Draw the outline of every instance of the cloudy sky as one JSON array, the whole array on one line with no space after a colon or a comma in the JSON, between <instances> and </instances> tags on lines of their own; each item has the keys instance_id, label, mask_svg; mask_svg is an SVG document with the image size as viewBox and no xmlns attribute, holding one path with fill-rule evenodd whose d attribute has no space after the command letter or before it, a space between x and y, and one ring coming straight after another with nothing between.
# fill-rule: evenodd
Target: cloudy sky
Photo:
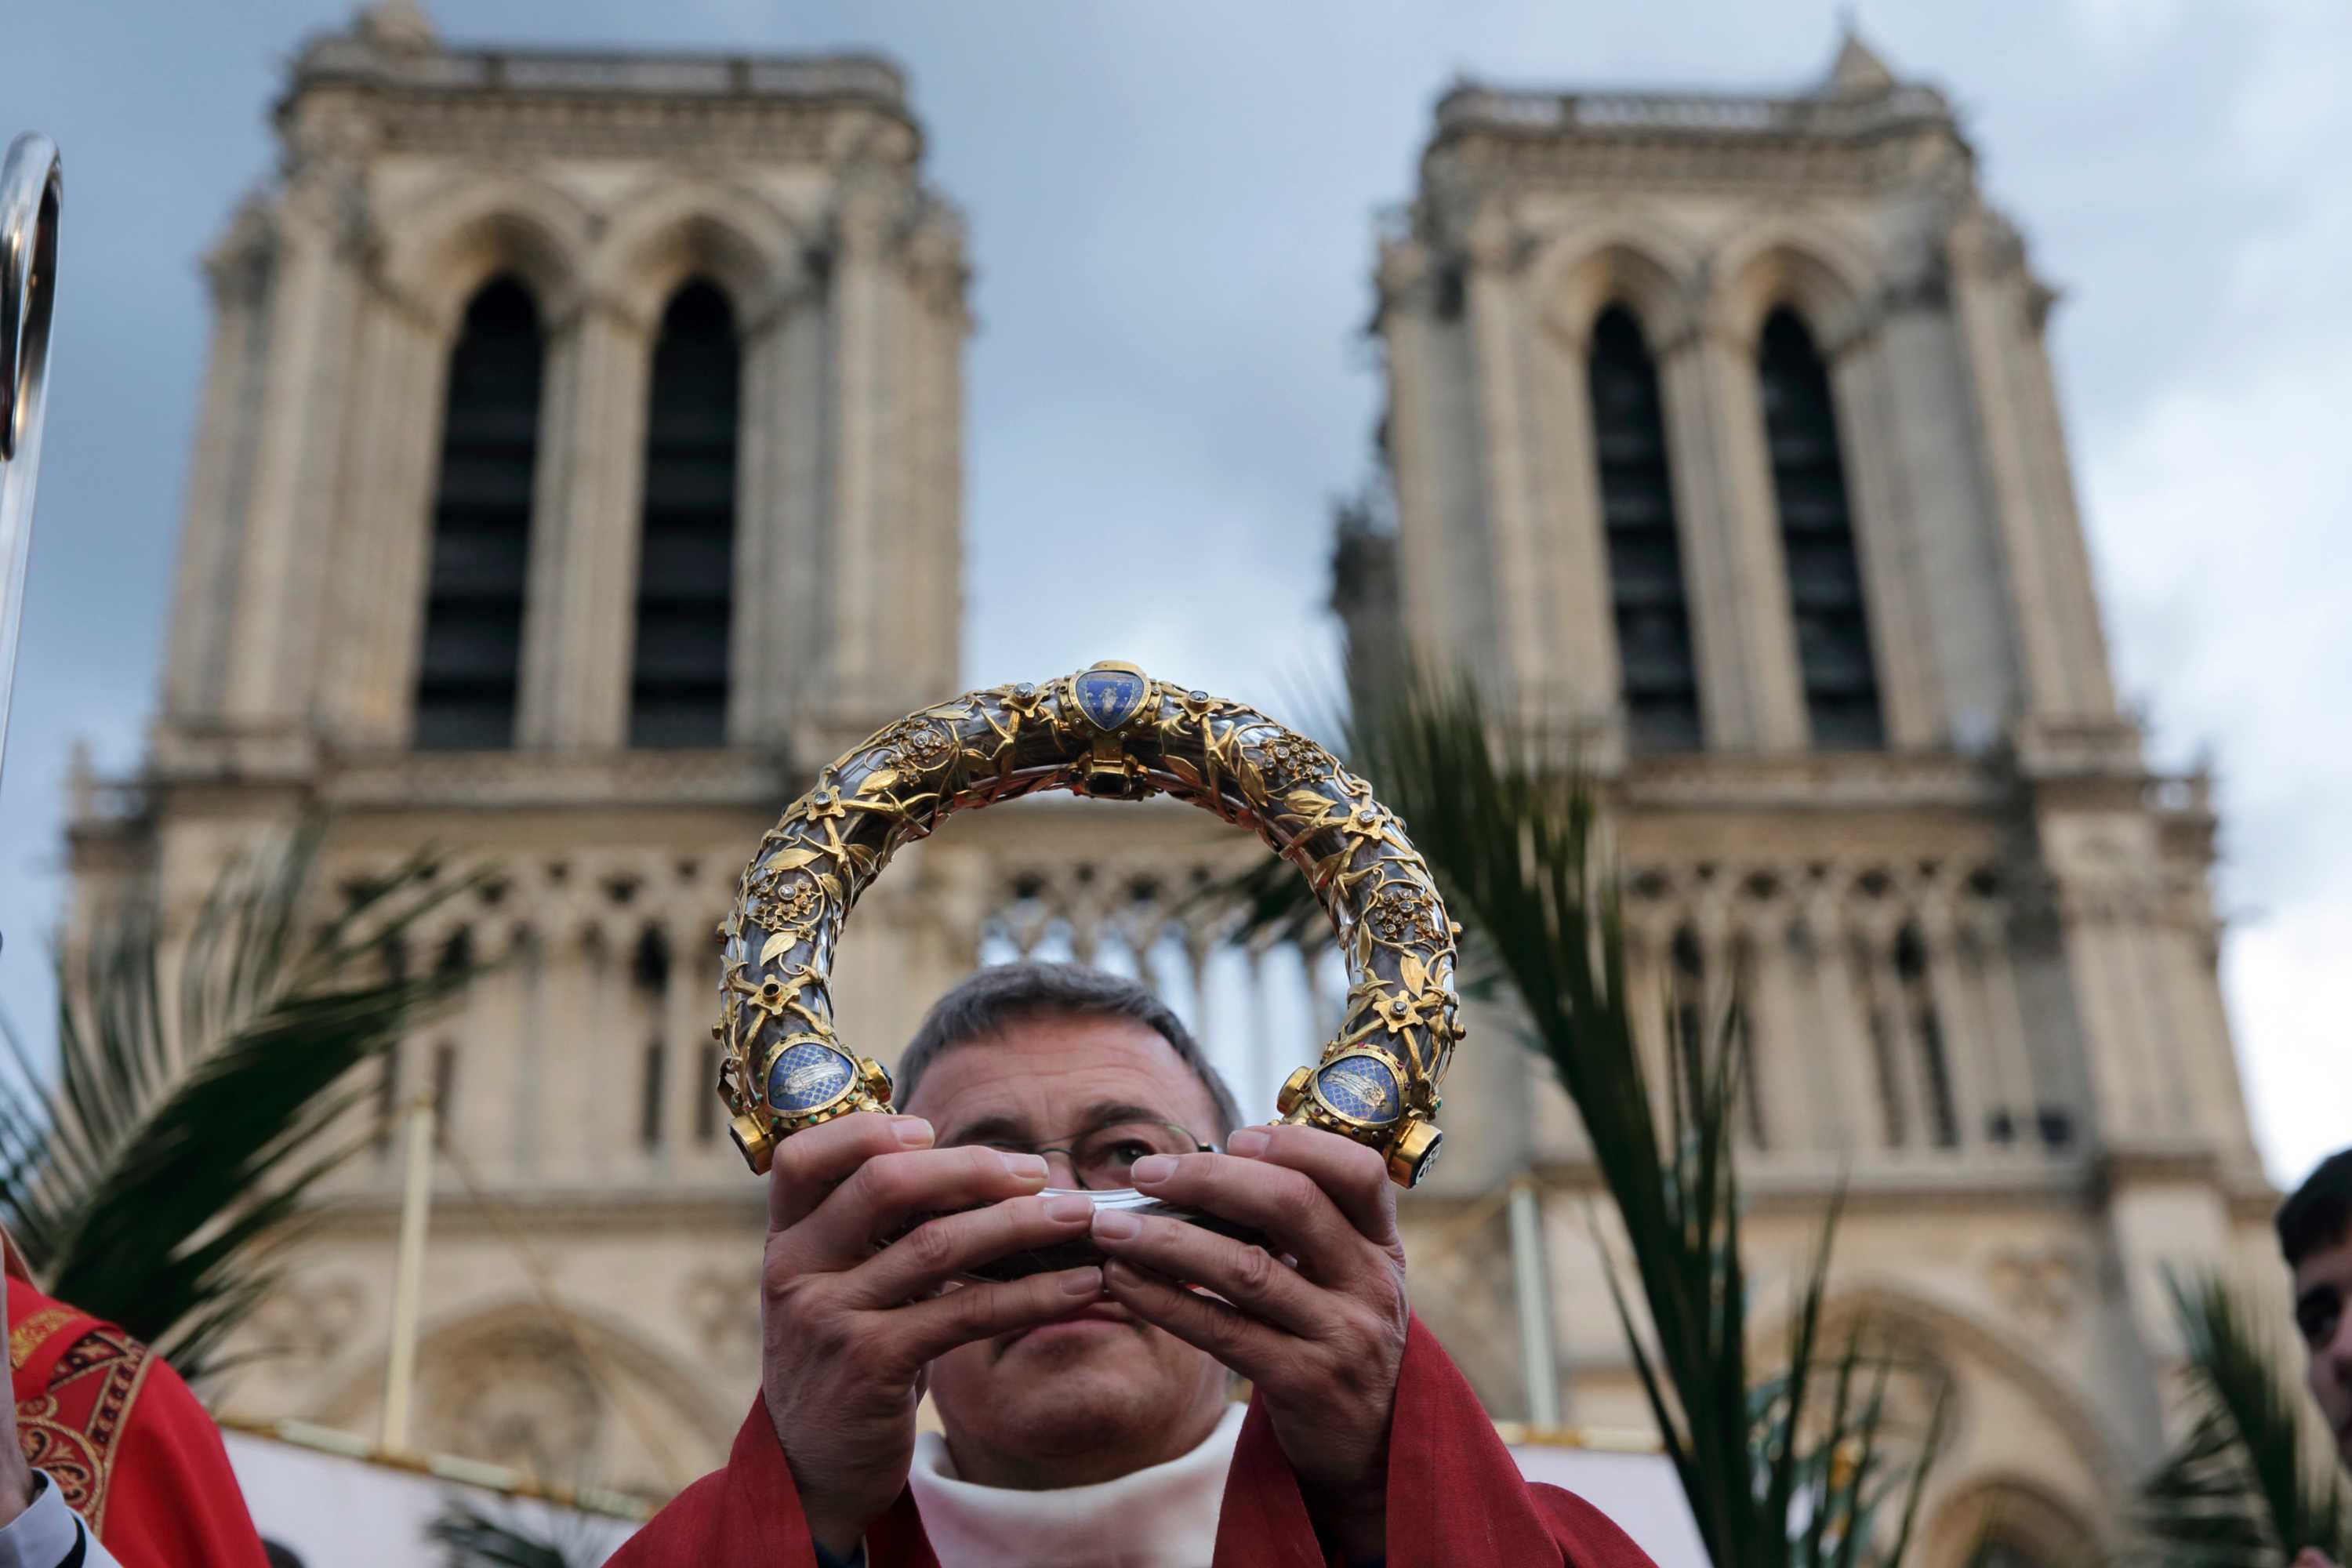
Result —
<instances>
[{"instance_id":1,"label":"cloudy sky","mask_svg":"<svg viewBox=\"0 0 2352 1568\"><path fill-rule=\"evenodd\" d=\"M1117 651L1235 696L1266 699L1328 662L1327 498L1362 479L1379 387L1363 340L1373 214L1406 197L1433 98L1457 74L1525 84L1796 88L1822 71L1836 40L1829 0L1711 0L1706 4L1105 4L1100 0L778 5L750 0L436 0L435 20L457 40L748 50L878 47L909 68L936 182L970 215L979 330L969 357L967 672L977 681L1035 677ZM1993 195L2022 223L2042 270L2067 291L2053 333L2085 507L2123 680L2168 763L2210 756L2223 784L2228 990L2272 1175L2291 1180L2352 1130L2352 493L2345 481L2352 391L2352 101L2339 89L2352 24L2342 0L1948 0L1932 5L1869 0L1860 26L1898 71L1939 82L1963 110ZM62 777L77 735L114 772L134 766L153 696L207 321L195 259L273 157L265 118L296 41L346 16L345 0L85 0L12 8L0 53L0 133L38 126L67 150L68 208L51 430L0 823L0 1006L29 1022L47 1005L41 941L58 903ZM1057 563L1111 551L1122 568L1109 588L1076 586Z\"/></svg>"}]
</instances>

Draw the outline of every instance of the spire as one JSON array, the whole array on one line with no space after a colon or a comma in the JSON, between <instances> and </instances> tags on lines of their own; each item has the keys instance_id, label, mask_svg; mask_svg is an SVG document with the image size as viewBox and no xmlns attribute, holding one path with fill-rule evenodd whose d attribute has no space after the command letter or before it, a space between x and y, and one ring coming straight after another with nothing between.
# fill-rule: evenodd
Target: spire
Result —
<instances>
[{"instance_id":1,"label":"spire","mask_svg":"<svg viewBox=\"0 0 2352 1568\"><path fill-rule=\"evenodd\" d=\"M1874 95L1890 90L1897 84L1895 77L1881 58L1860 38L1851 9L1841 15L1841 46L1820 91L1826 97L1854 97Z\"/></svg>"},{"instance_id":2,"label":"spire","mask_svg":"<svg viewBox=\"0 0 2352 1568\"><path fill-rule=\"evenodd\" d=\"M432 23L417 0L376 0L362 8L355 18L354 31L369 42L383 47L415 50L431 49L437 43Z\"/></svg>"}]
</instances>

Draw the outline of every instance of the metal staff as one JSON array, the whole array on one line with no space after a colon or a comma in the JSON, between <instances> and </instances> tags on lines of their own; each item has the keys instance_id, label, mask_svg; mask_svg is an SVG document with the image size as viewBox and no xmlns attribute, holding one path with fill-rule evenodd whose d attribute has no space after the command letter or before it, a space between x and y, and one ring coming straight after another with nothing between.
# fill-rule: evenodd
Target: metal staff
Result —
<instances>
[{"instance_id":1,"label":"metal staff","mask_svg":"<svg viewBox=\"0 0 2352 1568\"><path fill-rule=\"evenodd\" d=\"M0 167L0 759L4 759L42 442L62 176L58 151L47 138L29 132L16 138Z\"/></svg>"}]
</instances>

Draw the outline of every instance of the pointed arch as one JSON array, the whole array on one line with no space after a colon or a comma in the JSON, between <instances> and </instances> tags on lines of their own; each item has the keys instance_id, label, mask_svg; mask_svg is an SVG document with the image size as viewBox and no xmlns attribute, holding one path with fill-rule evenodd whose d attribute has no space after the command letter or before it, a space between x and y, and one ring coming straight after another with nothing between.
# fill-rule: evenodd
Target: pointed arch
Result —
<instances>
[{"instance_id":1,"label":"pointed arch","mask_svg":"<svg viewBox=\"0 0 2352 1568\"><path fill-rule=\"evenodd\" d=\"M1654 352L1679 342L1696 328L1698 284L1706 270L1700 259L1672 228L1638 213L1615 213L1549 237L1529 268L1530 285L1546 326L1573 350L1580 352L1600 315L1613 305L1630 310Z\"/></svg>"},{"instance_id":2,"label":"pointed arch","mask_svg":"<svg viewBox=\"0 0 2352 1568\"><path fill-rule=\"evenodd\" d=\"M1632 310L1613 301L1603 309L1591 329L1586 363L1594 458L1628 742L1637 752L1694 751L1703 744L1699 683L1658 374L1649 344Z\"/></svg>"},{"instance_id":3,"label":"pointed arch","mask_svg":"<svg viewBox=\"0 0 2352 1568\"><path fill-rule=\"evenodd\" d=\"M1924 1295L1916 1282L1881 1279L1853 1281L1835 1289L1823 1310L1818 1342L1839 1347L1855 1329L1866 1326L1883 1344L1902 1349L1906 1359L1926 1359L1951 1381L1951 1410L1924 1561L1944 1568L1962 1568L1974 1532L1947 1528L1969 1514L1963 1505L1971 1494L2013 1496L2021 1456L2032 1455L2038 1480L2029 1489L2044 1507L2040 1518L2065 1520L2085 1534L2102 1502L2128 1479L2122 1456L2131 1449L2104 1421L2076 1380L2032 1341L2000 1328L1978 1313ZM1748 1340L1759 1366L1774 1366L1790 1342L1786 1317L1754 1318ZM2061 1564L2099 1560L2093 1554L2055 1558Z\"/></svg>"},{"instance_id":4,"label":"pointed arch","mask_svg":"<svg viewBox=\"0 0 2352 1568\"><path fill-rule=\"evenodd\" d=\"M723 293L740 331L751 331L808 281L808 236L761 192L733 183L673 179L631 194L614 204L613 226L598 246L589 268L589 290L632 320L652 325L682 287L699 278Z\"/></svg>"},{"instance_id":5,"label":"pointed arch","mask_svg":"<svg viewBox=\"0 0 2352 1568\"><path fill-rule=\"evenodd\" d=\"M1875 265L1868 244L1819 214L1796 212L1767 216L1736 234L1711 256L1709 269L1714 283L1704 311L1709 327L1746 351L1756 351L1766 321L1779 310L1793 310L1813 338L1832 358L1863 333L1881 268Z\"/></svg>"},{"instance_id":6,"label":"pointed arch","mask_svg":"<svg viewBox=\"0 0 2352 1568\"><path fill-rule=\"evenodd\" d=\"M1797 310L1783 304L1766 316L1757 342L1759 390L1804 702L1812 745L1825 749L1872 750L1887 742L1864 579L1855 540L1846 468L1827 365L1805 321Z\"/></svg>"},{"instance_id":7,"label":"pointed arch","mask_svg":"<svg viewBox=\"0 0 2352 1568\"><path fill-rule=\"evenodd\" d=\"M505 749L514 745L520 687L521 646L545 353L539 306L521 279L502 273L483 285L467 305L448 360L422 636L414 691L411 743L415 749Z\"/></svg>"},{"instance_id":8,"label":"pointed arch","mask_svg":"<svg viewBox=\"0 0 2352 1568\"><path fill-rule=\"evenodd\" d=\"M445 339L457 331L469 303L488 281L504 273L520 279L539 302L543 321L551 324L566 318L578 304L595 216L576 198L552 184L502 171L465 180L386 214L379 226L388 240L378 275L382 287Z\"/></svg>"},{"instance_id":9,"label":"pointed arch","mask_svg":"<svg viewBox=\"0 0 2352 1568\"><path fill-rule=\"evenodd\" d=\"M629 740L635 746L719 746L726 739L733 590L741 363L734 314L724 293L698 277L678 289L665 310L654 344L649 384L630 697Z\"/></svg>"}]
</instances>

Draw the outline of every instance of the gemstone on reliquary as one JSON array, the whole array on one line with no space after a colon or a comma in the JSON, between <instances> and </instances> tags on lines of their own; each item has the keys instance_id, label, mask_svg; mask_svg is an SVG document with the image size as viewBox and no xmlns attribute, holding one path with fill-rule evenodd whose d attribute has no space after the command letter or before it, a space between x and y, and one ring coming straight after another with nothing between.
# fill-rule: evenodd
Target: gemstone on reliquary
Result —
<instances>
[{"instance_id":1,"label":"gemstone on reliquary","mask_svg":"<svg viewBox=\"0 0 2352 1568\"><path fill-rule=\"evenodd\" d=\"M1360 1056L1341 1058L1320 1068L1316 1077L1316 1094L1330 1110L1357 1121L1377 1125L1393 1121L1401 1113L1401 1095L1393 1074L1388 1067L1375 1058Z\"/></svg>"},{"instance_id":2,"label":"gemstone on reliquary","mask_svg":"<svg viewBox=\"0 0 2352 1568\"><path fill-rule=\"evenodd\" d=\"M769 1068L766 1100L773 1110L790 1115L823 1109L847 1090L855 1078L855 1067L842 1052L812 1041L803 1041L781 1052Z\"/></svg>"},{"instance_id":3,"label":"gemstone on reliquary","mask_svg":"<svg viewBox=\"0 0 2352 1568\"><path fill-rule=\"evenodd\" d=\"M1142 709L1149 694L1149 684L1139 673L1119 669L1088 669L1075 677L1074 688L1081 711L1096 726L1106 731L1114 730L1129 721Z\"/></svg>"}]
</instances>

